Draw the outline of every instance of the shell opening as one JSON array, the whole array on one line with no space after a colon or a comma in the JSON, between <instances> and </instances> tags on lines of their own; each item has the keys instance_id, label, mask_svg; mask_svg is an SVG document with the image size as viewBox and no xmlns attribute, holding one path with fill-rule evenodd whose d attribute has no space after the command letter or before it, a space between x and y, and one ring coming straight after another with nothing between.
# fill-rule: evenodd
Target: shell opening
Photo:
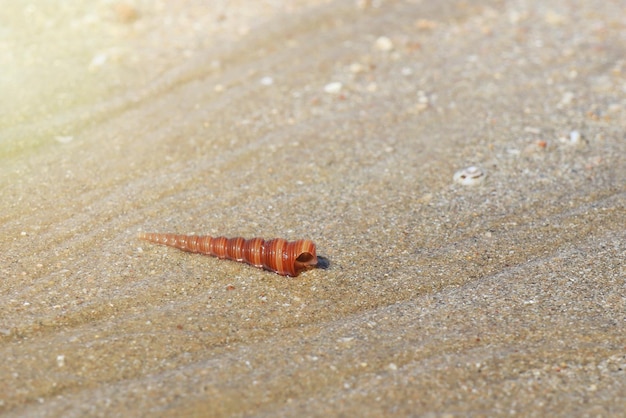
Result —
<instances>
[{"instance_id":1,"label":"shell opening","mask_svg":"<svg viewBox=\"0 0 626 418\"><path fill-rule=\"evenodd\" d=\"M295 260L295 270L297 274L302 271L310 269L316 267L318 262L317 257L313 254L308 252L304 252L298 256Z\"/></svg>"},{"instance_id":2,"label":"shell opening","mask_svg":"<svg viewBox=\"0 0 626 418\"><path fill-rule=\"evenodd\" d=\"M296 258L297 263L298 262L304 264L310 265L318 263L316 258L313 254L306 252L301 254Z\"/></svg>"}]
</instances>

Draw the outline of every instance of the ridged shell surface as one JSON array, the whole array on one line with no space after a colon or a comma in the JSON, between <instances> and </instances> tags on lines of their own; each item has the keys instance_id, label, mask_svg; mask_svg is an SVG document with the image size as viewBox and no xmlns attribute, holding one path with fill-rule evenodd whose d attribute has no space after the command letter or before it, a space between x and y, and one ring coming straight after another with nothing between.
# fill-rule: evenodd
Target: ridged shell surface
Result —
<instances>
[{"instance_id":1,"label":"ridged shell surface","mask_svg":"<svg viewBox=\"0 0 626 418\"><path fill-rule=\"evenodd\" d=\"M155 243L174 247L188 252L204 254L226 259L247 263L256 267L265 269L281 275L294 277L303 271L315 267L318 263L315 244L309 240L288 241L280 238L267 240L260 238L245 239L240 237L233 238L161 233L142 233L139 237L144 240Z\"/></svg>"}]
</instances>

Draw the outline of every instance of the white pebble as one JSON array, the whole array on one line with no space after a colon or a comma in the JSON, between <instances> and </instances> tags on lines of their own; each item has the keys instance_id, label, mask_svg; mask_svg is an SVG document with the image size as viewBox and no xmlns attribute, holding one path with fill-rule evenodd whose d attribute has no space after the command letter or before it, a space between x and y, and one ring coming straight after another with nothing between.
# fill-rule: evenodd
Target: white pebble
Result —
<instances>
[{"instance_id":1,"label":"white pebble","mask_svg":"<svg viewBox=\"0 0 626 418\"><path fill-rule=\"evenodd\" d=\"M429 99L425 92L421 90L417 92L418 98L418 103L423 104L427 104L429 103Z\"/></svg>"},{"instance_id":2,"label":"white pebble","mask_svg":"<svg viewBox=\"0 0 626 418\"><path fill-rule=\"evenodd\" d=\"M569 140L571 144L577 144L579 143L581 139L581 135L579 131L575 130L573 131L571 131L569 136Z\"/></svg>"},{"instance_id":3,"label":"white pebble","mask_svg":"<svg viewBox=\"0 0 626 418\"><path fill-rule=\"evenodd\" d=\"M343 86L341 82L333 82L329 83L324 86L324 90L326 93L333 94L337 94L341 91Z\"/></svg>"},{"instance_id":4,"label":"white pebble","mask_svg":"<svg viewBox=\"0 0 626 418\"><path fill-rule=\"evenodd\" d=\"M260 83L265 86L269 86L273 84L274 82L273 78L268 76L261 78Z\"/></svg>"},{"instance_id":5,"label":"white pebble","mask_svg":"<svg viewBox=\"0 0 626 418\"><path fill-rule=\"evenodd\" d=\"M89 65L89 69L95 69L98 67L100 67L105 64L108 59L108 58L107 54L103 53L99 53L93 57Z\"/></svg>"},{"instance_id":6,"label":"white pebble","mask_svg":"<svg viewBox=\"0 0 626 418\"><path fill-rule=\"evenodd\" d=\"M355 62L350 64L349 69L353 74L357 74L362 72L366 69L365 68L362 64Z\"/></svg>"},{"instance_id":7,"label":"white pebble","mask_svg":"<svg viewBox=\"0 0 626 418\"><path fill-rule=\"evenodd\" d=\"M56 135L55 140L60 143L65 144L72 142L74 138L73 136L57 136Z\"/></svg>"},{"instance_id":8,"label":"white pebble","mask_svg":"<svg viewBox=\"0 0 626 418\"><path fill-rule=\"evenodd\" d=\"M64 367L65 363L65 355L58 355L56 359L57 365L59 368Z\"/></svg>"},{"instance_id":9,"label":"white pebble","mask_svg":"<svg viewBox=\"0 0 626 418\"><path fill-rule=\"evenodd\" d=\"M381 51L390 51L394 48L393 43L389 38L385 36L380 36L375 42L375 48Z\"/></svg>"},{"instance_id":10,"label":"white pebble","mask_svg":"<svg viewBox=\"0 0 626 418\"><path fill-rule=\"evenodd\" d=\"M471 186L476 185L482 182L487 174L480 168L475 166L471 166L458 171L454 174L453 179L455 182L465 186Z\"/></svg>"}]
</instances>

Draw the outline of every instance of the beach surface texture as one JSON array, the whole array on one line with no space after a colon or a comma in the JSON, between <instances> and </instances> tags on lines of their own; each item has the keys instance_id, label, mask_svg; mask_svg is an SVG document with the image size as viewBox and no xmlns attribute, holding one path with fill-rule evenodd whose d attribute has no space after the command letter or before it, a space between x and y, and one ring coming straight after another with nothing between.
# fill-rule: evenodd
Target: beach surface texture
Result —
<instances>
[{"instance_id":1,"label":"beach surface texture","mask_svg":"<svg viewBox=\"0 0 626 418\"><path fill-rule=\"evenodd\" d=\"M0 410L2 417L225 416L371 417L392 416L626 416L626 5L625 1L541 0L429 1L425 0L171 1L4 0L0 16ZM288 278L245 264L186 252L137 239L146 232L313 240L326 266Z\"/></svg>"}]
</instances>

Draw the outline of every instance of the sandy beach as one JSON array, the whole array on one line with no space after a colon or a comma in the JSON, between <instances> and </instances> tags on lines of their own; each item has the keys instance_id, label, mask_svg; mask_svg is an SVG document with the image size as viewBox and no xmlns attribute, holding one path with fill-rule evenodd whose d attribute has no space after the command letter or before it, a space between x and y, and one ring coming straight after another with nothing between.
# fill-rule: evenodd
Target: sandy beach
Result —
<instances>
[{"instance_id":1,"label":"sandy beach","mask_svg":"<svg viewBox=\"0 0 626 418\"><path fill-rule=\"evenodd\" d=\"M626 2L622 1L340 1L249 2L69 0L53 7L48 2L7 0L0 15L0 413L6 417L162 416L364 416L537 416L626 416ZM141 231L312 240L330 265L292 278L227 261L139 241Z\"/></svg>"}]
</instances>

